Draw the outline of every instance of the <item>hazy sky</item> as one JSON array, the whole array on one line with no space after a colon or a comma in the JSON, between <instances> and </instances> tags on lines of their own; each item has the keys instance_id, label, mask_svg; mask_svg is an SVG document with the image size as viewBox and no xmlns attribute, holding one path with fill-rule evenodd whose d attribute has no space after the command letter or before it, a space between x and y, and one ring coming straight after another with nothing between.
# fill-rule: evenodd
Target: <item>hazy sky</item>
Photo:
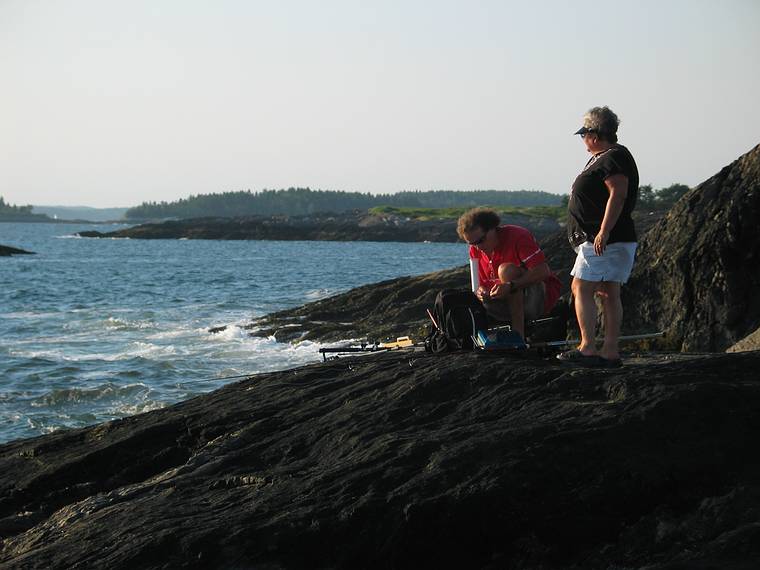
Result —
<instances>
[{"instance_id":1,"label":"hazy sky","mask_svg":"<svg viewBox=\"0 0 760 570\"><path fill-rule=\"evenodd\" d=\"M293 186L378 193L418 189L535 189L564 194L586 159L585 147L574 133L588 107L607 104L621 116L620 139L637 158L642 182L661 187L675 182L696 185L760 142L760 0L521 1L384 1L0 0L0 196L15 204L126 206L149 200L173 200L190 194Z\"/></svg>"}]
</instances>

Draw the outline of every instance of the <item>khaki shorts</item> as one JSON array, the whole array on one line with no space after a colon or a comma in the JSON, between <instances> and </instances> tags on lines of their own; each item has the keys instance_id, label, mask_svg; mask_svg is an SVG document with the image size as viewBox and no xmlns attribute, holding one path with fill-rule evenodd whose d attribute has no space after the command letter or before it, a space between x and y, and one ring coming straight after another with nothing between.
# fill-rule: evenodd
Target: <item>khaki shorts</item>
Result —
<instances>
[{"instance_id":1,"label":"khaki shorts","mask_svg":"<svg viewBox=\"0 0 760 570\"><path fill-rule=\"evenodd\" d=\"M545 285L542 281L523 289L524 301L524 317L526 322L543 317L545 313ZM511 321L511 316L508 304L503 298L498 300L485 300L483 304L489 316L494 319L500 321Z\"/></svg>"}]
</instances>

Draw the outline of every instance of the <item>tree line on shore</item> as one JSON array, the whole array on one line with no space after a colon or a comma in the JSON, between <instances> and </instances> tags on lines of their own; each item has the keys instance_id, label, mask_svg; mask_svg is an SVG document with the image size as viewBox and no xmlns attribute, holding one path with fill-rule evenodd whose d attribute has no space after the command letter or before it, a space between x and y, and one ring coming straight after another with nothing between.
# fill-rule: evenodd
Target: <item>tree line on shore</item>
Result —
<instances>
[{"instance_id":1,"label":"tree line on shore","mask_svg":"<svg viewBox=\"0 0 760 570\"><path fill-rule=\"evenodd\" d=\"M547 207L566 206L568 197L541 191L526 190L514 191L487 190L475 191L406 191L393 194L373 194L356 192L313 190L307 187L275 190L264 190L260 192L242 191L195 195L172 202L147 202L126 211L125 218L133 220L176 218L290 215L296 216L327 212L337 213L355 210L364 211L380 207L407 208L466 208L481 205L513 207ZM640 186L638 202L640 208L653 209L667 209L690 188L682 184L673 184L665 188L655 189L650 185Z\"/></svg>"},{"instance_id":2,"label":"tree line on shore","mask_svg":"<svg viewBox=\"0 0 760 570\"><path fill-rule=\"evenodd\" d=\"M648 209L668 209L686 193L691 189L687 185L676 183L659 189L655 189L650 185L639 186L638 205L639 208Z\"/></svg>"},{"instance_id":3,"label":"tree line on shore","mask_svg":"<svg viewBox=\"0 0 760 570\"><path fill-rule=\"evenodd\" d=\"M686 185L676 183L666 187L655 189L650 185L639 186L639 190L637 200L637 209L658 210L667 210L691 188ZM561 203L562 207L567 207L569 199L569 195L563 195Z\"/></svg>"},{"instance_id":4,"label":"tree line on shore","mask_svg":"<svg viewBox=\"0 0 760 570\"><path fill-rule=\"evenodd\" d=\"M11 221L22 220L20 221L34 220L43 221L50 218L44 215L36 214L32 213L33 206L29 205L22 206L12 205L6 202L2 196L0 196L0 220Z\"/></svg>"},{"instance_id":5,"label":"tree line on shore","mask_svg":"<svg viewBox=\"0 0 760 570\"><path fill-rule=\"evenodd\" d=\"M260 215L309 215L321 212L342 212L354 210L366 210L380 206L427 208L468 207L483 204L499 206L558 206L562 198L558 195L540 191L502 191L494 190L472 191L407 191L394 194L375 195L368 193L337 191L313 190L307 187L275 190L264 190L260 192L240 191L192 196L172 202L146 202L127 211L124 217L131 219L184 218L212 216L222 217Z\"/></svg>"}]
</instances>

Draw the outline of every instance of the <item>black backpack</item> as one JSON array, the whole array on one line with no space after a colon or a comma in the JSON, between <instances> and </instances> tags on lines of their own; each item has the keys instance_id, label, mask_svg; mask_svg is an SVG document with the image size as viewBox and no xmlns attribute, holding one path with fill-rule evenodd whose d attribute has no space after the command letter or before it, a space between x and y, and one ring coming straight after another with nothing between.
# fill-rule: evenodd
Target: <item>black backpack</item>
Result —
<instances>
[{"instance_id":1,"label":"black backpack","mask_svg":"<svg viewBox=\"0 0 760 570\"><path fill-rule=\"evenodd\" d=\"M428 352L438 353L459 350L473 350L473 342L472 337L476 330L487 330L487 317L484 307L471 291L465 290L443 290L438 293L435 302L434 316L436 323L425 340L425 347Z\"/></svg>"}]
</instances>

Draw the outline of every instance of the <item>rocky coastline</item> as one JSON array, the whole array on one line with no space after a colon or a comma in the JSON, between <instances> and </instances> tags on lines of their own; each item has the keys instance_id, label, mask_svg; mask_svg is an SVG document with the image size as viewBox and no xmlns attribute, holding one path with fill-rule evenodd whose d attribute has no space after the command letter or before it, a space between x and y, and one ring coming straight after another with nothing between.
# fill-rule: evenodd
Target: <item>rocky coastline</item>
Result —
<instances>
[{"instance_id":1,"label":"rocky coastline","mask_svg":"<svg viewBox=\"0 0 760 570\"><path fill-rule=\"evenodd\" d=\"M626 326L666 330L661 353L634 349L620 369L576 369L532 353L494 354L467 352L433 355L410 349L341 358L294 369L257 375L169 408L81 429L0 445L0 568L224 568L251 569L350 568L677 569L684 568L750 570L760 559L760 387L757 336L760 320L757 215L760 202L760 145L696 188L643 235L636 269L626 289ZM468 283L464 268L370 286L296 309L255 325L254 334L268 334L266 326L294 330L299 337L327 340L361 332L361 323L388 322L404 331L424 320L424 304L435 290ZM556 233L542 242L556 272L565 269L572 255Z\"/></svg>"}]
</instances>

